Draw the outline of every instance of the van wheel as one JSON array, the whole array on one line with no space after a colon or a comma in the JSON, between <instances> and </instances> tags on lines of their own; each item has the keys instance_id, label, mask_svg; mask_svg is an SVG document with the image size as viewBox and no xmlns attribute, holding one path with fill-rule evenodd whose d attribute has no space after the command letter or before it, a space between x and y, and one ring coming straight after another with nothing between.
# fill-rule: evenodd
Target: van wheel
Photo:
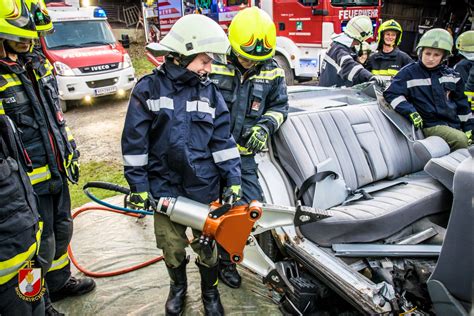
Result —
<instances>
[{"instance_id":1,"label":"van wheel","mask_svg":"<svg viewBox=\"0 0 474 316\"><path fill-rule=\"evenodd\" d=\"M63 100L61 99L59 100L62 111L64 113L66 112L68 108L68 104L66 100Z\"/></svg>"},{"instance_id":2,"label":"van wheel","mask_svg":"<svg viewBox=\"0 0 474 316\"><path fill-rule=\"evenodd\" d=\"M259 245L262 250L271 260L275 262L280 258L282 257L282 256L274 238L271 231L266 231L256 236Z\"/></svg>"},{"instance_id":3,"label":"van wheel","mask_svg":"<svg viewBox=\"0 0 474 316\"><path fill-rule=\"evenodd\" d=\"M284 71L285 75L285 79L287 86L293 85L295 84L295 80L294 73L285 57L281 55L277 55L273 57L278 64Z\"/></svg>"}]
</instances>

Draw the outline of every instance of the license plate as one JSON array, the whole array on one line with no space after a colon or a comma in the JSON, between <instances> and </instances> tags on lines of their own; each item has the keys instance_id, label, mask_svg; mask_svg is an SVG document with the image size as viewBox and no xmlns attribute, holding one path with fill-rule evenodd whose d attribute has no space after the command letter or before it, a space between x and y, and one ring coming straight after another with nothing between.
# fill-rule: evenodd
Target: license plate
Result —
<instances>
[{"instance_id":1,"label":"license plate","mask_svg":"<svg viewBox=\"0 0 474 316\"><path fill-rule=\"evenodd\" d=\"M94 92L95 96L105 95L115 93L117 91L117 87L115 86L109 86L111 87L107 87L99 88L95 89Z\"/></svg>"}]
</instances>

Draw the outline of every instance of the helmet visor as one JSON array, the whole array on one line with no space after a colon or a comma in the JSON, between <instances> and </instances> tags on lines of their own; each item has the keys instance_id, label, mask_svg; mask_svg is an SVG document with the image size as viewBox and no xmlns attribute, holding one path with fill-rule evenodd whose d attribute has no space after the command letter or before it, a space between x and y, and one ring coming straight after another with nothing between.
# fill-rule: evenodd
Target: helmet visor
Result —
<instances>
[{"instance_id":1,"label":"helmet visor","mask_svg":"<svg viewBox=\"0 0 474 316\"><path fill-rule=\"evenodd\" d=\"M466 59L473 61L474 61L474 52L460 51L458 52L463 55Z\"/></svg>"},{"instance_id":2,"label":"helmet visor","mask_svg":"<svg viewBox=\"0 0 474 316\"><path fill-rule=\"evenodd\" d=\"M21 10L19 13L15 18L11 19L6 19L4 20L13 26L27 30L35 31L36 29L34 22L30 17L29 11L24 3L22 1Z\"/></svg>"},{"instance_id":3,"label":"helmet visor","mask_svg":"<svg viewBox=\"0 0 474 316\"><path fill-rule=\"evenodd\" d=\"M218 63L223 64L227 64L227 56L226 54L222 54L206 52L206 55L210 57L213 60Z\"/></svg>"}]
</instances>

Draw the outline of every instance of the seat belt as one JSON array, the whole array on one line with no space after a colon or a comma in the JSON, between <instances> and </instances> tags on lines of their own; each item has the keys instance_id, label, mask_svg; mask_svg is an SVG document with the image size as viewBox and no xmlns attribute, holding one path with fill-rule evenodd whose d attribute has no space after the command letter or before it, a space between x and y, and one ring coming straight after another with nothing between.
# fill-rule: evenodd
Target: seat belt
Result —
<instances>
[{"instance_id":1,"label":"seat belt","mask_svg":"<svg viewBox=\"0 0 474 316\"><path fill-rule=\"evenodd\" d=\"M302 197L312 185L314 185L330 176L331 176L335 177L333 178L338 180L339 176L336 172L332 171L327 171L317 172L317 167L316 169L316 173L309 177L305 180L303 182L299 189L297 187L295 190L295 197L296 201L301 200Z\"/></svg>"},{"instance_id":2,"label":"seat belt","mask_svg":"<svg viewBox=\"0 0 474 316\"><path fill-rule=\"evenodd\" d=\"M350 194L342 204L343 206L356 201L361 200L359 199L370 200L374 198L370 195L370 193L374 193L394 186L401 185L405 185L409 183L405 181L392 181L390 182L386 182L369 186L355 190L351 191L351 193Z\"/></svg>"}]
</instances>

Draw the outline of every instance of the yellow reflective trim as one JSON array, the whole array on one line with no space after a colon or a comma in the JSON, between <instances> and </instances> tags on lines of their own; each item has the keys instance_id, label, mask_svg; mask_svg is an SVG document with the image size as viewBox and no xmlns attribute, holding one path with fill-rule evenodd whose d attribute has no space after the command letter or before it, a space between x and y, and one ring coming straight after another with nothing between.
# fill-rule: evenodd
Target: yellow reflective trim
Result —
<instances>
[{"instance_id":1,"label":"yellow reflective trim","mask_svg":"<svg viewBox=\"0 0 474 316\"><path fill-rule=\"evenodd\" d=\"M48 271L48 272L62 269L64 267L69 263L69 260L68 253L66 252L59 258L53 261L51 268Z\"/></svg>"},{"instance_id":2,"label":"yellow reflective trim","mask_svg":"<svg viewBox=\"0 0 474 316\"><path fill-rule=\"evenodd\" d=\"M74 136L73 136L72 132L68 126L65 127L65 128L67 136L68 141L70 141L74 140Z\"/></svg>"},{"instance_id":3,"label":"yellow reflective trim","mask_svg":"<svg viewBox=\"0 0 474 316\"><path fill-rule=\"evenodd\" d=\"M278 77L285 77L284 70L280 68L278 68L268 71L262 71L257 75L255 75L249 78L249 80L256 79L273 80Z\"/></svg>"},{"instance_id":4,"label":"yellow reflective trim","mask_svg":"<svg viewBox=\"0 0 474 316\"><path fill-rule=\"evenodd\" d=\"M472 91L466 91L464 92L466 96L470 97L474 97L474 92Z\"/></svg>"},{"instance_id":5,"label":"yellow reflective trim","mask_svg":"<svg viewBox=\"0 0 474 316\"><path fill-rule=\"evenodd\" d=\"M220 65L212 64L211 67L211 74L217 74L231 76L235 76L235 70L233 69L229 69L228 67Z\"/></svg>"},{"instance_id":6,"label":"yellow reflective trim","mask_svg":"<svg viewBox=\"0 0 474 316\"><path fill-rule=\"evenodd\" d=\"M4 115L5 113L4 109L3 104L0 99L0 115Z\"/></svg>"},{"instance_id":7,"label":"yellow reflective trim","mask_svg":"<svg viewBox=\"0 0 474 316\"><path fill-rule=\"evenodd\" d=\"M274 111L268 111L262 116L269 116L275 119L277 123L278 126L276 127L278 128L280 127L284 120L284 115L282 113Z\"/></svg>"},{"instance_id":8,"label":"yellow reflective trim","mask_svg":"<svg viewBox=\"0 0 474 316\"><path fill-rule=\"evenodd\" d=\"M21 81L19 79L16 74L3 74L5 75L1 75L7 82L8 83L0 87L0 92L4 91L8 88L14 86L22 85Z\"/></svg>"},{"instance_id":9,"label":"yellow reflective trim","mask_svg":"<svg viewBox=\"0 0 474 316\"><path fill-rule=\"evenodd\" d=\"M253 153L253 152L248 150L247 148L238 144L237 145L237 149L238 147L239 154L245 156L254 154Z\"/></svg>"},{"instance_id":10,"label":"yellow reflective trim","mask_svg":"<svg viewBox=\"0 0 474 316\"><path fill-rule=\"evenodd\" d=\"M41 237L43 230L43 221L41 220L40 219L38 223L39 227L39 228L36 234L36 242L38 246L36 252L37 255L39 252L41 241Z\"/></svg>"},{"instance_id":11,"label":"yellow reflective trim","mask_svg":"<svg viewBox=\"0 0 474 316\"><path fill-rule=\"evenodd\" d=\"M29 178L32 185L51 179L51 173L48 165L47 165L33 169L33 171L28 173Z\"/></svg>"},{"instance_id":12,"label":"yellow reflective trim","mask_svg":"<svg viewBox=\"0 0 474 316\"><path fill-rule=\"evenodd\" d=\"M398 72L398 70L393 69L389 69L377 70L373 69L375 70L372 70L372 74L376 75L387 76L395 76Z\"/></svg>"},{"instance_id":13,"label":"yellow reflective trim","mask_svg":"<svg viewBox=\"0 0 474 316\"><path fill-rule=\"evenodd\" d=\"M12 258L0 262L0 284L3 284L7 282L17 275L18 271L26 266L28 262L32 259L36 252L39 247L37 247L37 242L35 242L24 252L18 254Z\"/></svg>"}]
</instances>

